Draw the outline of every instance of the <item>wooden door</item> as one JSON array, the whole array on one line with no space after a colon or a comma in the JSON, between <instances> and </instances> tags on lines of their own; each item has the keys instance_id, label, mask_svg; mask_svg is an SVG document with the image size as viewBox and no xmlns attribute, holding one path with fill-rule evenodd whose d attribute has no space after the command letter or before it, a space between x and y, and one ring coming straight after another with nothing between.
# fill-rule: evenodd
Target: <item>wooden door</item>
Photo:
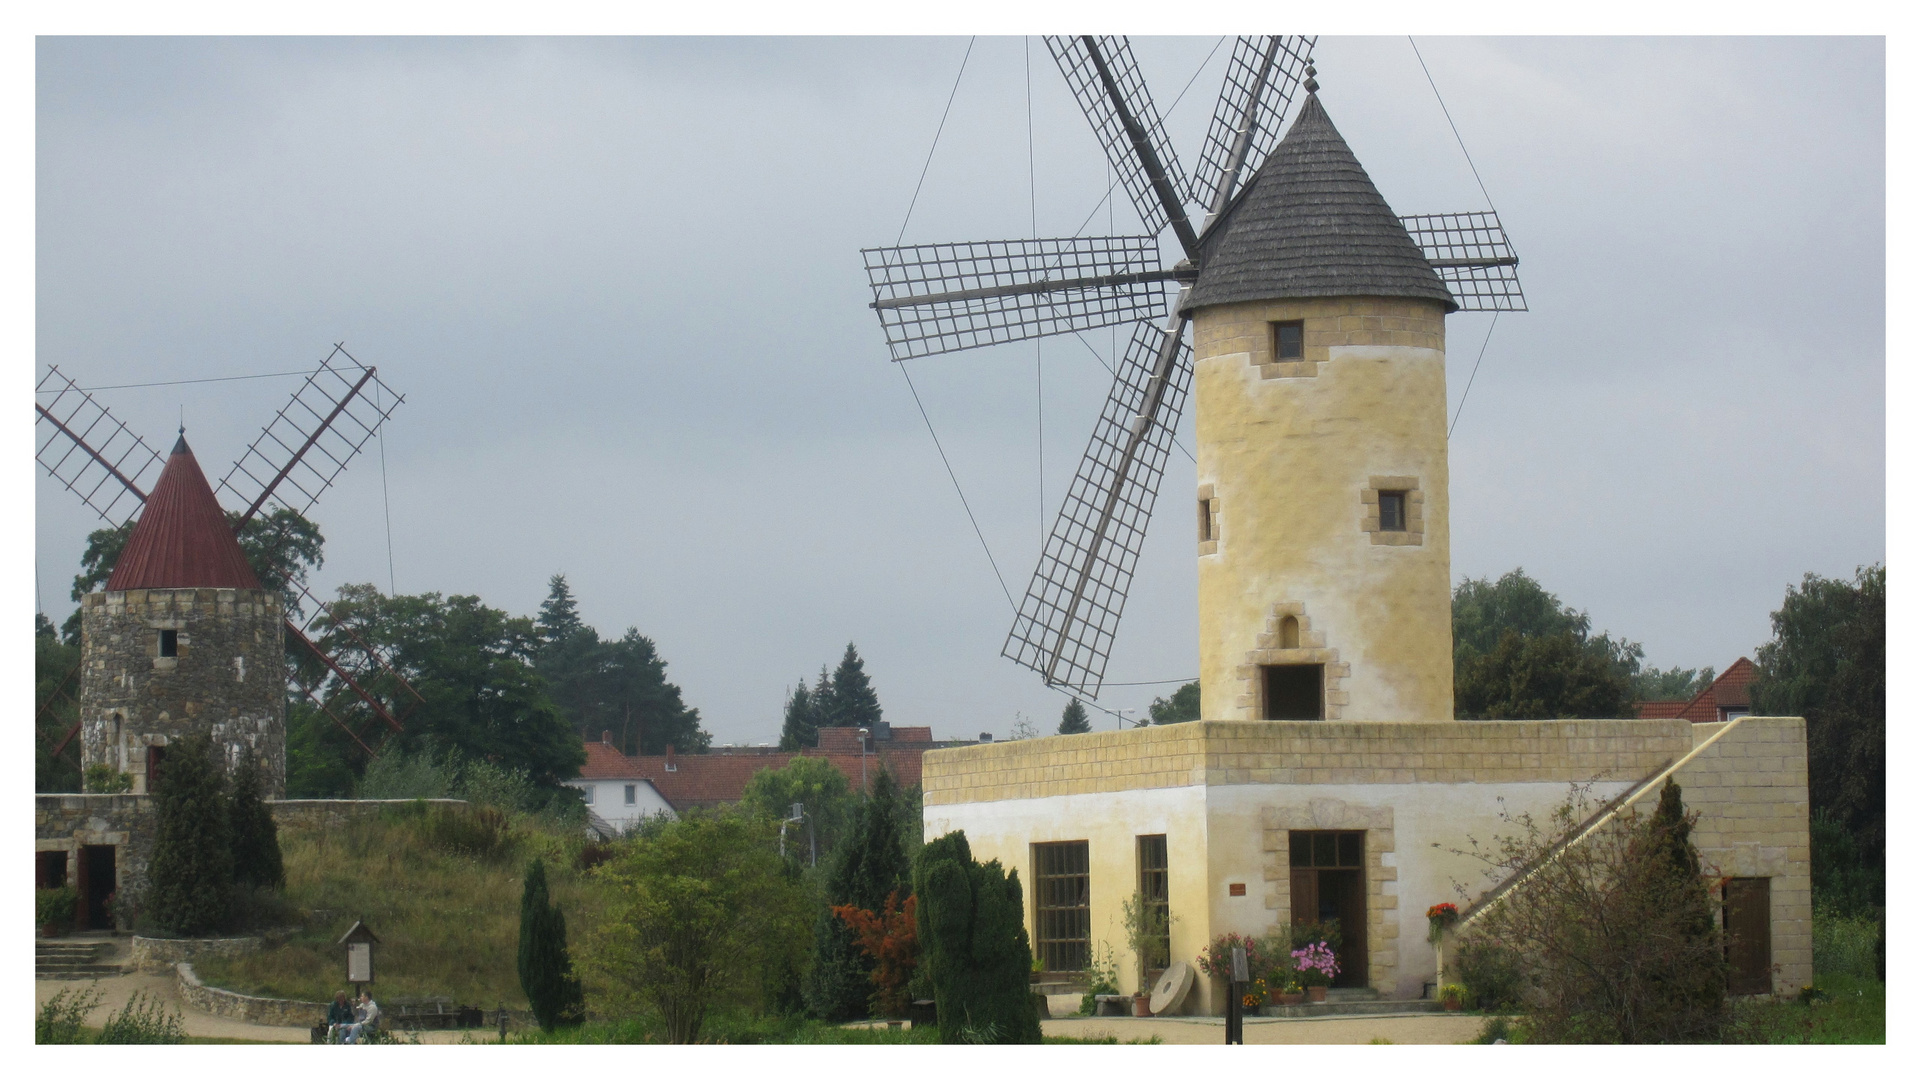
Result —
<instances>
[{"instance_id":1,"label":"wooden door","mask_svg":"<svg viewBox=\"0 0 1921 1080\"><path fill-rule=\"evenodd\" d=\"M1321 870L1322 888L1334 894L1327 897L1331 911L1327 913L1339 920L1342 942L1336 953L1341 970L1332 982L1335 987L1364 987L1368 986L1365 889L1362 870Z\"/></svg>"},{"instance_id":2,"label":"wooden door","mask_svg":"<svg viewBox=\"0 0 1921 1080\"><path fill-rule=\"evenodd\" d=\"M76 877L75 884L77 895L77 901L75 906L74 929L79 930L87 930L92 928L88 916L88 906L86 902L89 886L89 870L85 847L81 847L76 854Z\"/></svg>"},{"instance_id":3,"label":"wooden door","mask_svg":"<svg viewBox=\"0 0 1921 1080\"><path fill-rule=\"evenodd\" d=\"M1319 874L1313 869L1296 869L1290 872L1290 908L1291 922L1295 924L1316 922L1319 918Z\"/></svg>"},{"instance_id":4,"label":"wooden door","mask_svg":"<svg viewBox=\"0 0 1921 1080\"><path fill-rule=\"evenodd\" d=\"M1724 889L1724 931L1729 971L1728 993L1739 995L1764 994L1772 992L1770 878L1734 878L1728 880Z\"/></svg>"}]
</instances>

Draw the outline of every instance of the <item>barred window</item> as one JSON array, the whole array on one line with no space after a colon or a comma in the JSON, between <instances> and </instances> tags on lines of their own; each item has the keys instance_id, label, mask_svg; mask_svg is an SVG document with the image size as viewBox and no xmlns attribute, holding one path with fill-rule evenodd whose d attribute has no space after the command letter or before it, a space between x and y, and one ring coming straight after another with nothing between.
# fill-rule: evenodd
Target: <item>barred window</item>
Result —
<instances>
[{"instance_id":1,"label":"barred window","mask_svg":"<svg viewBox=\"0 0 1921 1080\"><path fill-rule=\"evenodd\" d=\"M1139 873L1139 889L1147 903L1149 912L1159 930L1158 939L1152 954L1147 959L1146 967L1151 971L1166 969L1171 955L1171 935L1169 913L1169 873L1166 835L1141 835L1137 839L1137 858Z\"/></svg>"},{"instance_id":2,"label":"barred window","mask_svg":"<svg viewBox=\"0 0 1921 1080\"><path fill-rule=\"evenodd\" d=\"M1049 972L1078 972L1088 968L1091 958L1089 865L1087 841L1033 844L1036 909L1036 941L1043 969Z\"/></svg>"}]
</instances>

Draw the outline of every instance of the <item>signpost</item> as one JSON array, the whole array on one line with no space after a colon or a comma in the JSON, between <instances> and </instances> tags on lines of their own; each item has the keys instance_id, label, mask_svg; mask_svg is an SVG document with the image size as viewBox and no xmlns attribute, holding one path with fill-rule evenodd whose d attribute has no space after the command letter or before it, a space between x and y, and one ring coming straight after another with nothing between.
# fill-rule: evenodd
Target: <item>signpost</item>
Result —
<instances>
[{"instance_id":1,"label":"signpost","mask_svg":"<svg viewBox=\"0 0 1921 1080\"><path fill-rule=\"evenodd\" d=\"M1242 996L1249 979L1247 953L1243 946L1236 944L1231 948L1231 966L1226 1025L1226 1045L1243 1045L1242 1016Z\"/></svg>"},{"instance_id":2,"label":"signpost","mask_svg":"<svg viewBox=\"0 0 1921 1080\"><path fill-rule=\"evenodd\" d=\"M358 919L337 943L346 946L347 972L347 982L355 987L356 997L364 986L374 983L373 946L379 943L378 937Z\"/></svg>"}]
</instances>

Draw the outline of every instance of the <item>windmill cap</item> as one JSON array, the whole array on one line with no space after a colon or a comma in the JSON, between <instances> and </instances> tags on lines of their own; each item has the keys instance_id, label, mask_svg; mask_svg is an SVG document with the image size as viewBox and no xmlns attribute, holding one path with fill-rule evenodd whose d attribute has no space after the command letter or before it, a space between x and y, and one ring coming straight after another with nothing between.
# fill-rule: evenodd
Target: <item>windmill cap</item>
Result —
<instances>
[{"instance_id":1,"label":"windmill cap","mask_svg":"<svg viewBox=\"0 0 1921 1080\"><path fill-rule=\"evenodd\" d=\"M1367 296L1434 300L1450 313L1459 306L1327 116L1317 94L1309 93L1292 128L1202 240L1201 271L1180 310L1184 313L1212 305L1280 299Z\"/></svg>"},{"instance_id":2,"label":"windmill cap","mask_svg":"<svg viewBox=\"0 0 1921 1080\"><path fill-rule=\"evenodd\" d=\"M206 588L258 589L262 588L236 539L233 529L186 442L183 429L105 585L107 592L139 589Z\"/></svg>"}]
</instances>

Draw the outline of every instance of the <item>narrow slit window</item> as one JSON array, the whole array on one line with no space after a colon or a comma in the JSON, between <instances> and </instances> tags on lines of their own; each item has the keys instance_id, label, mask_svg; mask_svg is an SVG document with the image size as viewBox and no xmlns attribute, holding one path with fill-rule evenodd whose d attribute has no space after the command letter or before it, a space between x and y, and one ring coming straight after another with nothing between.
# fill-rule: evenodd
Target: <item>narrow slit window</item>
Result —
<instances>
[{"instance_id":1,"label":"narrow slit window","mask_svg":"<svg viewBox=\"0 0 1921 1080\"><path fill-rule=\"evenodd\" d=\"M1384 491L1378 493L1380 527L1381 531L1405 532L1407 528L1406 519L1406 491Z\"/></svg>"},{"instance_id":2,"label":"narrow slit window","mask_svg":"<svg viewBox=\"0 0 1921 1080\"><path fill-rule=\"evenodd\" d=\"M1283 361L1292 361L1304 359L1304 325L1302 321L1297 320L1275 324L1275 354L1277 359Z\"/></svg>"},{"instance_id":3,"label":"narrow slit window","mask_svg":"<svg viewBox=\"0 0 1921 1080\"><path fill-rule=\"evenodd\" d=\"M1198 501L1198 529L1200 541L1205 542L1213 539L1211 524L1211 499L1201 497Z\"/></svg>"},{"instance_id":4,"label":"narrow slit window","mask_svg":"<svg viewBox=\"0 0 1921 1080\"><path fill-rule=\"evenodd\" d=\"M158 656L163 657L178 657L178 631L173 629L161 629L159 633L159 647Z\"/></svg>"}]
</instances>

